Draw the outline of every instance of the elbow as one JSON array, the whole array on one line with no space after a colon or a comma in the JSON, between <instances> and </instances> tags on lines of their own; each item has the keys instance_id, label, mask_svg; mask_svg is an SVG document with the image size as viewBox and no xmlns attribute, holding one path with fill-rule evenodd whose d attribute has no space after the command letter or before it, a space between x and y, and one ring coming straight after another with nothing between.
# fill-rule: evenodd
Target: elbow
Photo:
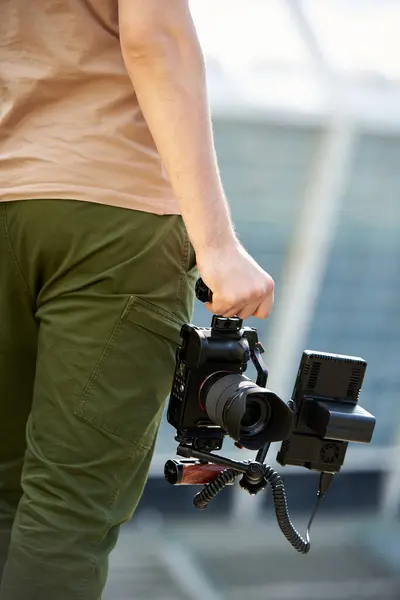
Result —
<instances>
[{"instance_id":1,"label":"elbow","mask_svg":"<svg viewBox=\"0 0 400 600\"><path fill-rule=\"evenodd\" d=\"M129 56L131 60L139 60L152 59L156 57L165 55L168 49L170 49L176 42L169 32L161 30L160 31L138 32L135 36L135 32L129 35L125 35L121 36L121 45L124 56Z\"/></svg>"},{"instance_id":2,"label":"elbow","mask_svg":"<svg viewBox=\"0 0 400 600\"><path fill-rule=\"evenodd\" d=\"M129 56L131 60L136 60L140 61L145 60L165 57L178 51L179 53L189 51L192 53L202 54L200 46L194 26L191 20L175 21L171 22L166 19L146 19L138 23L130 24L120 27L120 40L122 49L124 56Z\"/></svg>"}]
</instances>

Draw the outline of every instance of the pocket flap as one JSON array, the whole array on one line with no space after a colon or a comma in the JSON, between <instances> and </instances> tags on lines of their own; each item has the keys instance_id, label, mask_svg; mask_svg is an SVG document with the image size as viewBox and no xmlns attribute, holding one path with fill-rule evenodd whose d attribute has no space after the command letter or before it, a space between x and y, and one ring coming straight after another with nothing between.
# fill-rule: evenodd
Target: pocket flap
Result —
<instances>
[{"instance_id":1,"label":"pocket flap","mask_svg":"<svg viewBox=\"0 0 400 600\"><path fill-rule=\"evenodd\" d=\"M168 312L140 298L135 296L133 300L132 306L127 317L128 320L140 326L166 338L174 342L179 345L182 341L180 334L181 329L184 323L180 321Z\"/></svg>"}]
</instances>

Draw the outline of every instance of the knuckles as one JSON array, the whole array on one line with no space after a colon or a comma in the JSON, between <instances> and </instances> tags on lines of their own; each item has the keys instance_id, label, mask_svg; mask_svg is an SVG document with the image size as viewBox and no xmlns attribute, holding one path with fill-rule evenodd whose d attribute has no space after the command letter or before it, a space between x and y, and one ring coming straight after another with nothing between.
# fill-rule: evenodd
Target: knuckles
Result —
<instances>
[{"instance_id":1,"label":"knuckles","mask_svg":"<svg viewBox=\"0 0 400 600\"><path fill-rule=\"evenodd\" d=\"M246 283L240 286L229 287L218 291L213 295L213 301L207 308L213 313L228 317L233 316L238 313L245 314L248 319L250 305L258 304L258 308L251 313L257 317L263 319L268 317L271 311L273 302L275 286L274 280L266 272L263 277L258 279L256 283L252 282L246 286Z\"/></svg>"}]
</instances>

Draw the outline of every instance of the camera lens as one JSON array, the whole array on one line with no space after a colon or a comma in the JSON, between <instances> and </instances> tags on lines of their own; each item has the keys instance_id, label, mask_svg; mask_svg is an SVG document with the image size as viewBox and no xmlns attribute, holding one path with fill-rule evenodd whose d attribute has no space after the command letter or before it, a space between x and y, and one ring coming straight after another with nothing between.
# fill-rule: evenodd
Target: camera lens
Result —
<instances>
[{"instance_id":1,"label":"camera lens","mask_svg":"<svg viewBox=\"0 0 400 600\"><path fill-rule=\"evenodd\" d=\"M293 422L292 412L287 405L271 391L261 387L243 375L223 372L217 372L208 377L201 387L200 394L200 401L210 419L224 430L244 447L253 450L257 450L269 442L285 440L290 434Z\"/></svg>"},{"instance_id":2,"label":"camera lens","mask_svg":"<svg viewBox=\"0 0 400 600\"><path fill-rule=\"evenodd\" d=\"M251 396L247 400L245 410L241 420L241 430L246 433L257 433L266 425L269 420L270 414L270 407L265 403L263 398L258 398L255 396Z\"/></svg>"}]
</instances>

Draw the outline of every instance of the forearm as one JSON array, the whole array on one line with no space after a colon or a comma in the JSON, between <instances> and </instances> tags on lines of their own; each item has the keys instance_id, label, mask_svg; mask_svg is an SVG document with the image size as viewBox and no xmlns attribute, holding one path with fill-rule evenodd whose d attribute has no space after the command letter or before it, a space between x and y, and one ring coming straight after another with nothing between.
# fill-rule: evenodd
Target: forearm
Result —
<instances>
[{"instance_id":1,"label":"forearm","mask_svg":"<svg viewBox=\"0 0 400 600\"><path fill-rule=\"evenodd\" d=\"M124 59L144 116L152 134L179 204L189 235L196 252L201 252L204 248L236 243L228 206L224 194L217 166L206 87L204 60L196 34L190 31L179 39L167 36L153 47L136 50L123 49Z\"/></svg>"}]
</instances>

